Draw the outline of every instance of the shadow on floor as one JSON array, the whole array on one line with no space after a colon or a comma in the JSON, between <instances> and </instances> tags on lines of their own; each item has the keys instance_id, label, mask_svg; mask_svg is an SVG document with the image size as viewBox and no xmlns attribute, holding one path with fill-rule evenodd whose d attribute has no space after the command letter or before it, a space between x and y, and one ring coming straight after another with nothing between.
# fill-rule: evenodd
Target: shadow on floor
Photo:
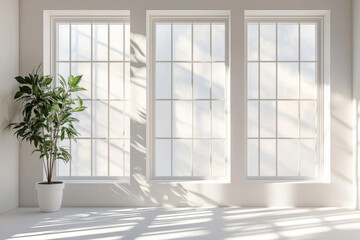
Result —
<instances>
[{"instance_id":1,"label":"shadow on floor","mask_svg":"<svg viewBox=\"0 0 360 240\"><path fill-rule=\"evenodd\" d=\"M329 208L316 208L312 209L306 208L265 209L253 208L120 208L116 209L110 208L64 208L56 213L44 214L33 208L20 208L0 215L0 239L22 240L83 239L98 239L105 240L128 239L152 239L156 240L169 239L244 239L248 240L307 239L324 239L328 240L337 239L360 239L360 213L352 210Z\"/></svg>"}]
</instances>

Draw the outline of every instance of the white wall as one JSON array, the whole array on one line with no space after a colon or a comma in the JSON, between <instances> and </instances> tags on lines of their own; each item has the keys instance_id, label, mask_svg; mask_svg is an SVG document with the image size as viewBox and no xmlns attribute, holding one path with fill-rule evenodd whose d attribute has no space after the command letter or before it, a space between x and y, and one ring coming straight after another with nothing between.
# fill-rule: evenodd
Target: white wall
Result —
<instances>
[{"instance_id":1,"label":"white wall","mask_svg":"<svg viewBox=\"0 0 360 240\"><path fill-rule=\"evenodd\" d=\"M19 143L9 130L3 130L10 121L17 120L17 108L14 108L14 104L13 97L17 87L16 81L13 78L19 74L19 0L0 0L0 85L1 83L0 92L0 194L0 213L10 210L10 209L18 207L19 203Z\"/></svg>"},{"instance_id":2,"label":"white wall","mask_svg":"<svg viewBox=\"0 0 360 240\"><path fill-rule=\"evenodd\" d=\"M42 61L42 10L89 9L127 9L131 11L132 50L132 77L131 93L134 98L132 104L131 141L131 184L67 184L64 194L64 206L167 206L208 205L267 206L329 206L354 207L354 184L352 144L352 44L352 0L301 0L212 0L184 0L178 1L156 0L76 0L31 0L20 0L21 21L20 56L21 74L26 74ZM244 131L243 107L244 99L242 95L244 83L244 50L244 10L252 9L301 10L307 9L331 10L331 159L331 184L245 184L244 179L243 137ZM231 158L232 156L231 184L148 184L145 179L146 169L145 153L146 145L146 55L146 10L179 9L199 10L210 9L231 10L231 37L232 47L231 58L232 66L231 71L232 135ZM31 147L22 145L21 152L20 206L36 206L35 182L41 179L41 163L34 157L30 157Z\"/></svg>"}]
</instances>

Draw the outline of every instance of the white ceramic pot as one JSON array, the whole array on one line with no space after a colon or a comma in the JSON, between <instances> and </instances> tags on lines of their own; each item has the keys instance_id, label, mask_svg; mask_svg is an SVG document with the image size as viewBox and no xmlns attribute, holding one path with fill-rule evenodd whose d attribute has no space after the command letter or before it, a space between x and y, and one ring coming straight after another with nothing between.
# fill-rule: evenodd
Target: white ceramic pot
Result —
<instances>
[{"instance_id":1,"label":"white ceramic pot","mask_svg":"<svg viewBox=\"0 0 360 240\"><path fill-rule=\"evenodd\" d=\"M38 202L40 210L40 211L45 212L53 212L58 211L61 207L63 192L64 187L64 183L62 182L58 182L51 184L47 184L43 182L42 183L38 182L37 184L36 182L36 187L38 198Z\"/></svg>"}]
</instances>

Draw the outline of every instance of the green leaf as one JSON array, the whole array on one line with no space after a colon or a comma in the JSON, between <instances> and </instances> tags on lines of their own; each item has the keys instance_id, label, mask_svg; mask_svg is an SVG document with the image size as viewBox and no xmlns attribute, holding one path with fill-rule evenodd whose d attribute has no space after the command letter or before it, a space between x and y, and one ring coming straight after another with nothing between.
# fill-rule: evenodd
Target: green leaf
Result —
<instances>
[{"instance_id":1,"label":"green leaf","mask_svg":"<svg viewBox=\"0 0 360 240\"><path fill-rule=\"evenodd\" d=\"M38 95L39 91L39 87L35 84L33 84L32 89L32 90L36 97Z\"/></svg>"},{"instance_id":2,"label":"green leaf","mask_svg":"<svg viewBox=\"0 0 360 240\"><path fill-rule=\"evenodd\" d=\"M71 89L70 92L75 92L82 91L86 91L86 89L81 87L78 87Z\"/></svg>"},{"instance_id":3,"label":"green leaf","mask_svg":"<svg viewBox=\"0 0 360 240\"><path fill-rule=\"evenodd\" d=\"M31 89L27 86L22 86L19 88L21 92L29 94L31 93Z\"/></svg>"},{"instance_id":4,"label":"green leaf","mask_svg":"<svg viewBox=\"0 0 360 240\"><path fill-rule=\"evenodd\" d=\"M27 76L24 78L27 84L32 84L33 82L30 77Z\"/></svg>"},{"instance_id":5,"label":"green leaf","mask_svg":"<svg viewBox=\"0 0 360 240\"><path fill-rule=\"evenodd\" d=\"M66 82L66 81L63 77L63 75L62 77L59 73L58 75L60 78L60 82L63 88L64 86L65 88Z\"/></svg>"},{"instance_id":6,"label":"green leaf","mask_svg":"<svg viewBox=\"0 0 360 240\"><path fill-rule=\"evenodd\" d=\"M16 93L14 97L14 99L17 99L21 97L24 93L24 92L19 91L17 92Z\"/></svg>"},{"instance_id":7,"label":"green leaf","mask_svg":"<svg viewBox=\"0 0 360 240\"><path fill-rule=\"evenodd\" d=\"M77 96L79 104L81 107L83 104L83 100L78 96Z\"/></svg>"},{"instance_id":8,"label":"green leaf","mask_svg":"<svg viewBox=\"0 0 360 240\"><path fill-rule=\"evenodd\" d=\"M70 87L73 87L74 79L73 75L70 75L68 78L68 83Z\"/></svg>"},{"instance_id":9,"label":"green leaf","mask_svg":"<svg viewBox=\"0 0 360 240\"><path fill-rule=\"evenodd\" d=\"M66 132L62 131L61 136L61 142L65 137L65 133Z\"/></svg>"},{"instance_id":10,"label":"green leaf","mask_svg":"<svg viewBox=\"0 0 360 240\"><path fill-rule=\"evenodd\" d=\"M23 77L19 76L15 77L16 81L21 84L27 84L27 82Z\"/></svg>"},{"instance_id":11,"label":"green leaf","mask_svg":"<svg viewBox=\"0 0 360 240\"><path fill-rule=\"evenodd\" d=\"M78 75L80 76L76 76L74 80L73 85L74 87L78 86L78 85L80 82L82 78L82 75Z\"/></svg>"},{"instance_id":12,"label":"green leaf","mask_svg":"<svg viewBox=\"0 0 360 240\"><path fill-rule=\"evenodd\" d=\"M53 80L51 77L47 77L44 82L46 84L44 85L49 85Z\"/></svg>"},{"instance_id":13,"label":"green leaf","mask_svg":"<svg viewBox=\"0 0 360 240\"><path fill-rule=\"evenodd\" d=\"M85 110L87 108L83 106L79 106L81 107L77 107L72 110L72 112L80 112Z\"/></svg>"}]
</instances>

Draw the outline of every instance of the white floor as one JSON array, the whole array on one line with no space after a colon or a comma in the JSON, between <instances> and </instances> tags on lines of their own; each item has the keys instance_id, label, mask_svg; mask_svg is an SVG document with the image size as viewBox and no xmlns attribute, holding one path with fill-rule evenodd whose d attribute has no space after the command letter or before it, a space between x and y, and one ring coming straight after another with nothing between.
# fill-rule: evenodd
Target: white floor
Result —
<instances>
[{"instance_id":1,"label":"white floor","mask_svg":"<svg viewBox=\"0 0 360 240\"><path fill-rule=\"evenodd\" d=\"M104 240L127 239L152 239L156 240L181 239L235 239L239 240L243 239L250 240L254 239L263 240L288 239L345 240L360 240L360 212L352 210L329 208L294 208L281 209L257 208L64 208L56 213L44 214L33 208L20 208L0 215L0 239L22 240L81 239L100 239Z\"/></svg>"}]
</instances>

